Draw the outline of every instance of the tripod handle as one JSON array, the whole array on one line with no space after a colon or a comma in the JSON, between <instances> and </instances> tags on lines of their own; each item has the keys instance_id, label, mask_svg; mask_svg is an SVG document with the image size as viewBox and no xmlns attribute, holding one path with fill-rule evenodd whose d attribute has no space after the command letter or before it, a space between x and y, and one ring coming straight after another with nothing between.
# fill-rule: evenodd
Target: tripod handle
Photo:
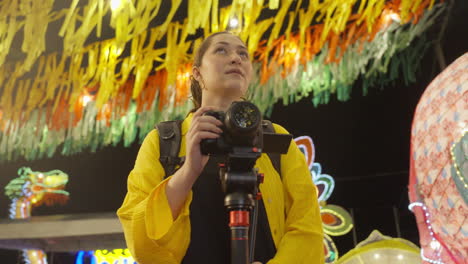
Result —
<instances>
[{"instance_id":1,"label":"tripod handle","mask_svg":"<svg viewBox=\"0 0 468 264\"><path fill-rule=\"evenodd\" d=\"M249 224L250 218L249 211L243 210L233 210L229 212L230 216L230 220L229 224L231 231L231 264L249 264Z\"/></svg>"}]
</instances>

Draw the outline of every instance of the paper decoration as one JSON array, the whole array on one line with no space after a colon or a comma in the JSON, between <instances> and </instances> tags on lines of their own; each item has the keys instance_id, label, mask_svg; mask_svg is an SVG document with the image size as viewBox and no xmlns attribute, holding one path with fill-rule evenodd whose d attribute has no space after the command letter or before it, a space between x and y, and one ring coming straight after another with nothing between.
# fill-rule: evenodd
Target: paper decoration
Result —
<instances>
[{"instance_id":1,"label":"paper decoration","mask_svg":"<svg viewBox=\"0 0 468 264\"><path fill-rule=\"evenodd\" d=\"M0 51L0 84L0 160L12 160L22 156L29 160L50 156L57 152L66 155L122 142L127 147L137 139L141 142L157 121L183 117L190 108L188 85L192 55L189 51L191 44L195 49L200 43L200 39L188 40L191 33L200 27L204 35L227 28L230 17L238 19L240 37L246 42L249 52L254 59L255 77L249 90L251 100L267 115L273 104L279 100L288 105L312 94L312 105L326 104L334 94L341 101L349 100L352 86L360 76L363 81L363 95L372 87L392 82L402 75L406 82L415 81L415 72L428 44L422 36L444 9L444 4L434 4L433 0L412 2L396 0L390 1L377 0L361 1L356 13L350 13L357 0L310 1L306 9L292 1L269 3L268 8L278 9L275 16L260 21L260 14L266 7L262 1L233 1L232 5L218 9L218 1L189 1L188 19L181 22L170 22L181 1L173 0L170 12L163 24L148 29L149 21L159 13L161 0L128 2L110 8L110 1L92 0L84 7L77 6L77 1L73 1L70 7L59 12L49 11L46 6L36 7L46 13L26 12L13 0L4 3L5 10L0 8L0 13L11 19L11 28L0 29L1 43L9 50L10 38L22 27L38 21L37 16L48 17L43 24L59 18L65 19L59 34L64 37L64 54L40 55L40 51L27 50L29 59L13 64L4 62ZM102 25L102 16L112 11L111 26L115 28L116 37L84 46L84 40L94 29L99 36ZM298 21L298 32L292 32L293 21ZM286 31L280 36L279 31L283 24L287 25ZM271 29L268 39L262 39L263 33ZM130 49L130 56L122 57L124 49ZM30 70L34 72L32 78L24 75ZM293 4L298 5L293 11L289 11ZM81 20L79 28L72 26Z\"/></svg>"}]
</instances>

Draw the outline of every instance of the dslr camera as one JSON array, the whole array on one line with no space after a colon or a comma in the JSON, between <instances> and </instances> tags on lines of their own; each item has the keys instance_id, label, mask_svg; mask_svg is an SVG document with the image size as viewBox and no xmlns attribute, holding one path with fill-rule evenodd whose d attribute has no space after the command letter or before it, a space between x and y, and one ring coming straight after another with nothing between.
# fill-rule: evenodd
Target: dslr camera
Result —
<instances>
[{"instance_id":1,"label":"dslr camera","mask_svg":"<svg viewBox=\"0 0 468 264\"><path fill-rule=\"evenodd\" d=\"M257 106L252 103L245 101L237 101L232 103L226 112L218 111L208 111L203 114L215 117L223 123L221 128L223 132L219 138L213 139L204 139L201 143L201 152L205 155L220 155L224 156L231 153L239 152L243 152L251 150L254 152L279 153L286 153L292 136L288 134L277 134L272 131L264 131L267 125L263 122L261 113Z\"/></svg>"}]
</instances>

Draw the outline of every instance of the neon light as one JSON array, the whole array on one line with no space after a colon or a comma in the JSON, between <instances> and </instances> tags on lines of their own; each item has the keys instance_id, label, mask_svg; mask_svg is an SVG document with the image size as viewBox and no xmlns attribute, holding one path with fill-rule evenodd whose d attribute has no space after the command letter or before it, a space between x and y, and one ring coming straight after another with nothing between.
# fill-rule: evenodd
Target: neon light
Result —
<instances>
[{"instance_id":1,"label":"neon light","mask_svg":"<svg viewBox=\"0 0 468 264\"><path fill-rule=\"evenodd\" d=\"M91 263L92 264L138 264L133 258L130 253L129 249L115 249L110 251L108 250L83 251L79 251L77 255L75 260L75 264Z\"/></svg>"},{"instance_id":2,"label":"neon light","mask_svg":"<svg viewBox=\"0 0 468 264\"><path fill-rule=\"evenodd\" d=\"M5 188L5 194L12 200L9 209L9 215L10 219L26 219L30 217L32 208L37 206L45 202L48 206L54 204L57 200L47 200L52 196L55 198L66 200L69 194L63 189L68 181L68 175L59 170L55 170L47 172L36 172L27 167L23 167L18 170L19 177L15 178L9 182ZM42 264L47 263L46 253L40 250L27 250L22 250L22 255L25 263Z\"/></svg>"},{"instance_id":3,"label":"neon light","mask_svg":"<svg viewBox=\"0 0 468 264\"><path fill-rule=\"evenodd\" d=\"M105 250L96 250L94 253L94 257L96 260L97 264L114 263L112 264L136 263L134 259L132 257L130 253L129 249L115 249L111 251Z\"/></svg>"},{"instance_id":4,"label":"neon light","mask_svg":"<svg viewBox=\"0 0 468 264\"><path fill-rule=\"evenodd\" d=\"M317 190L317 196L320 206L320 212L322 217L331 217L342 222L337 226L333 226L333 222L328 224L323 221L324 240L325 259L325 263L335 263L335 260L338 259L338 251L332 239L327 235L338 236L343 235L349 232L353 227L352 219L348 212L340 207L332 205L327 205L326 201L331 195L334 189L335 185L334 179L330 175L322 174L322 167L320 163L314 162L316 153L314 144L312 138L308 136L301 136L294 139L294 140L298 147L304 155L308 167L311 174L311 178ZM324 187L319 189L319 186Z\"/></svg>"},{"instance_id":5,"label":"neon light","mask_svg":"<svg viewBox=\"0 0 468 264\"><path fill-rule=\"evenodd\" d=\"M79 251L77 254L77 256L75 260L75 264L83 264L83 261L84 251Z\"/></svg>"}]
</instances>

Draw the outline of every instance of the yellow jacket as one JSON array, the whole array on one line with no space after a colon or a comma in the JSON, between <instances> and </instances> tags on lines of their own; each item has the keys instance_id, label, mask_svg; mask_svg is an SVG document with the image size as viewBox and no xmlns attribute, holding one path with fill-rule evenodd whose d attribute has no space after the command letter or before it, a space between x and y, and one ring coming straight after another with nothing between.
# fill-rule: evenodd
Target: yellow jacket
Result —
<instances>
[{"instance_id":1,"label":"yellow jacket","mask_svg":"<svg viewBox=\"0 0 468 264\"><path fill-rule=\"evenodd\" d=\"M146 137L140 149L133 169L130 173L128 179L128 190L124 202L117 212L124 230L127 245L136 261L141 264L172 263L180 263L185 254L190 242L190 226L189 208L192 198L191 191L178 218L174 220L166 197L165 186L170 177L164 179L164 170L159 160L159 138L157 130L153 130ZM287 154L281 156L281 179L268 157L265 153L257 160L256 166L265 176L264 181L260 186L272 235L277 251L275 257L267 264L297 264L301 263L314 264L324 264L323 234L316 189L312 182L304 156L292 140ZM185 156L185 137L193 115L189 115L182 123L182 138L179 156ZM280 133L288 133L283 127L274 124L275 132Z\"/></svg>"}]
</instances>

